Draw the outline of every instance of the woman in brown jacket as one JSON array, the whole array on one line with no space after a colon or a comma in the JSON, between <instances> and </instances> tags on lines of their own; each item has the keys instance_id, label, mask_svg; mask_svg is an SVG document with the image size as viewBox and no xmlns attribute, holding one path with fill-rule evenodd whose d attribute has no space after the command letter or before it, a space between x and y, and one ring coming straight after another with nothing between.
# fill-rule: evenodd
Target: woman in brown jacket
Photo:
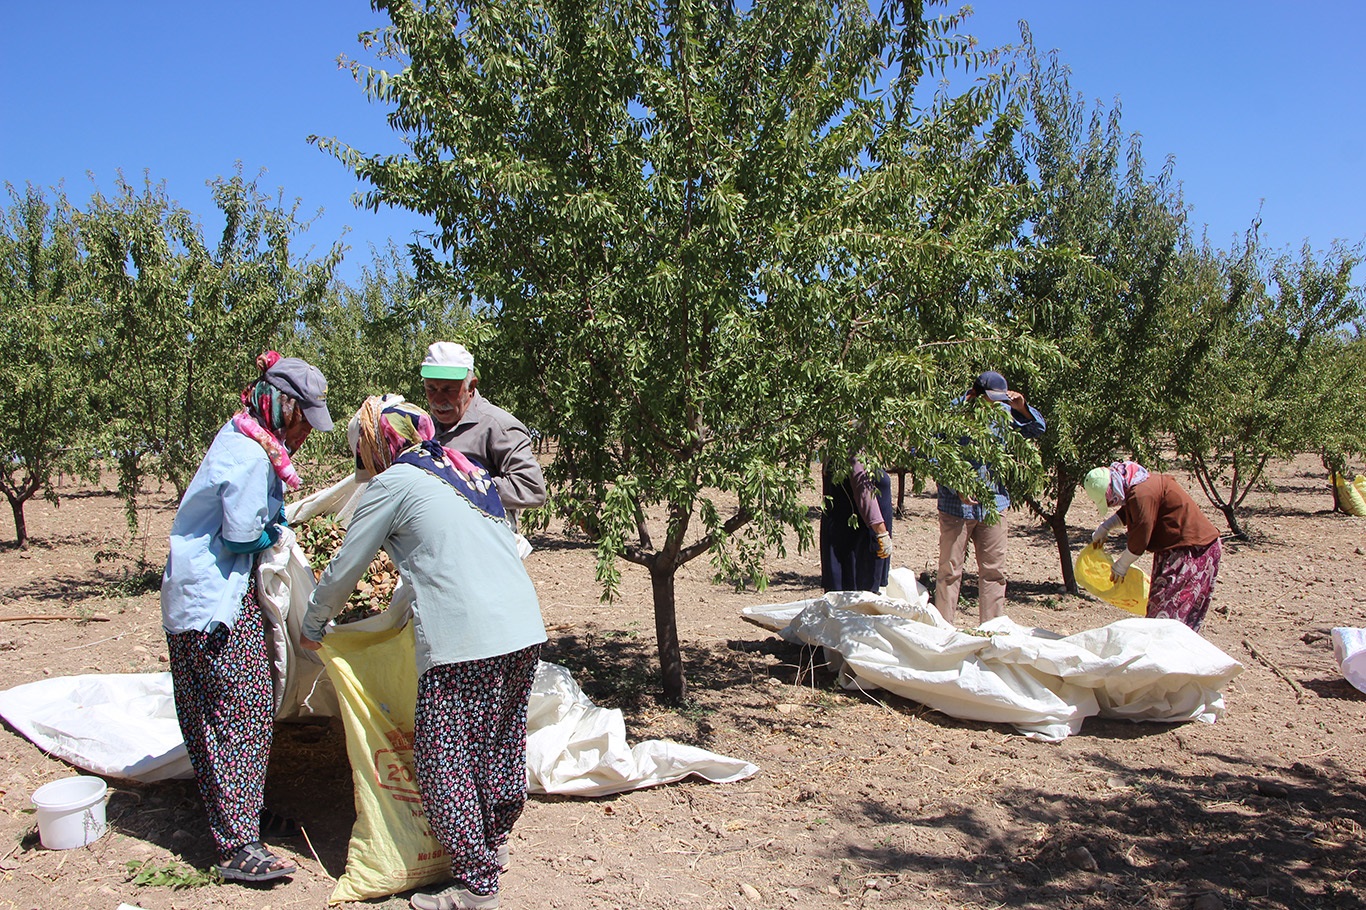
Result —
<instances>
[{"instance_id":1,"label":"woman in brown jacket","mask_svg":"<svg viewBox=\"0 0 1366 910\"><path fill-rule=\"evenodd\" d=\"M1136 462L1124 461L1091 470L1082 485L1103 515L1111 508L1118 509L1094 530L1092 542L1102 543L1117 524L1123 523L1127 530L1126 550L1114 563L1111 579L1117 583L1144 552L1155 553L1147 613L1148 618L1175 618L1198 632L1205 620L1222 553L1219 532L1189 495L1169 474L1151 473Z\"/></svg>"}]
</instances>

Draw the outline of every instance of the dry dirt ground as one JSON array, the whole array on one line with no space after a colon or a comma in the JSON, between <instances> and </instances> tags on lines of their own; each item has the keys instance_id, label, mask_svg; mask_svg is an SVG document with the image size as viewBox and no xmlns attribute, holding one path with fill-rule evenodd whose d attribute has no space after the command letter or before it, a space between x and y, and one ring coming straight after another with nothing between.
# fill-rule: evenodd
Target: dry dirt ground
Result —
<instances>
[{"instance_id":1,"label":"dry dirt ground","mask_svg":"<svg viewBox=\"0 0 1366 910\"><path fill-rule=\"evenodd\" d=\"M1227 716L1217 724L1159 725L1088 719L1081 733L1055 745L1025 739L1006 727L956 720L892 696L877 700L836 690L811 654L741 620L740 608L818 595L818 556L794 551L772 563L773 585L762 593L715 585L702 561L686 567L678 580L678 610L692 690L685 709L657 705L653 630L646 574L626 566L622 596L612 605L598 602L591 549L564 533L537 534L528 564L552 632L546 658L566 664L597 703L624 710L632 739L672 738L758 763L758 775L730 786L688 782L598 799L532 798L512 838L512 868L502 881L504 908L995 908L1002 907L1305 908L1362 906L1366 697L1340 677L1326 630L1366 624L1360 585L1366 573L1366 520L1337 515L1316 458L1276 466L1273 489L1253 496L1247 518L1256 540L1228 546L1206 637L1247 666L1226 692ZM74 772L7 728L0 728L0 908L114 908L123 902L152 910L323 907L343 864L354 811L342 730L336 725L280 726L273 754L267 801L300 819L310 836L275 845L301 867L292 881L257 888L229 885L176 889L130 882L128 862L151 859L156 867L210 866L211 848L192 783L111 784L110 833L86 848L51 852L39 846L29 796L39 785ZM32 549L0 548L0 658L5 686L57 675L157 671L167 668L156 595L138 572L137 559L160 563L173 504L165 493L149 495L145 540L128 541L118 500L107 490L72 488L58 510L38 501L29 507ZM1056 553L1048 535L1019 513L1012 516L1010 616L1066 634L1101 625L1124 615L1092 599L1061 594ZM907 495L907 514L896 526L897 561L917 571L933 570L936 536L933 497ZM1076 545L1087 539L1097 517L1084 500L1072 517ZM380 908L406 907L406 894L368 904Z\"/></svg>"}]
</instances>

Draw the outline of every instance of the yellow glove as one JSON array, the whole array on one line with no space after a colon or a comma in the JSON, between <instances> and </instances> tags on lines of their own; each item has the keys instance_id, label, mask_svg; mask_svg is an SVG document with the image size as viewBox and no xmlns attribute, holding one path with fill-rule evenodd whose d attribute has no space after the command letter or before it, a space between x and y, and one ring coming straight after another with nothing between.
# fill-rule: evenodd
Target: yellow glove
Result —
<instances>
[{"instance_id":1,"label":"yellow glove","mask_svg":"<svg viewBox=\"0 0 1366 910\"><path fill-rule=\"evenodd\" d=\"M885 531L877 535L877 557L880 559L890 559L892 552L892 539L889 533Z\"/></svg>"}]
</instances>

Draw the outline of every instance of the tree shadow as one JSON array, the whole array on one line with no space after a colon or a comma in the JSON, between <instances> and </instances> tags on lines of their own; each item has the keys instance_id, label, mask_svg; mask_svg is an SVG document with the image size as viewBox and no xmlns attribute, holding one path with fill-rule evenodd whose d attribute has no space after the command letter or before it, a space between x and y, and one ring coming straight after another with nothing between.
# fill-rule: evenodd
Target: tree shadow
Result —
<instances>
[{"instance_id":1,"label":"tree shadow","mask_svg":"<svg viewBox=\"0 0 1366 910\"><path fill-rule=\"evenodd\" d=\"M1257 518L1282 519L1294 517L1299 518L1326 518L1337 514L1345 521L1353 518L1343 513L1335 513L1331 506L1331 497L1326 507L1321 509L1298 508L1288 505L1273 503L1239 506L1238 513L1241 518Z\"/></svg>"},{"instance_id":2,"label":"tree shadow","mask_svg":"<svg viewBox=\"0 0 1366 910\"><path fill-rule=\"evenodd\" d=\"M1007 585L1006 595L1007 601L1023 603L1032 602L1038 599L1048 597L1057 598L1069 595L1061 581L1046 581L1010 580Z\"/></svg>"},{"instance_id":3,"label":"tree shadow","mask_svg":"<svg viewBox=\"0 0 1366 910\"><path fill-rule=\"evenodd\" d=\"M124 567L117 571L96 570L86 575L64 574L46 574L6 591L6 597L11 600L30 599L41 602L59 601L65 604L79 604L89 600L116 597L134 597L160 590L162 568L145 565L132 568Z\"/></svg>"},{"instance_id":4,"label":"tree shadow","mask_svg":"<svg viewBox=\"0 0 1366 910\"><path fill-rule=\"evenodd\" d=\"M716 727L707 717L715 711L725 710L727 722L746 730L761 718L766 725L774 722L771 700L758 696L752 703L733 705L734 691L771 678L789 685L808 686L825 691L835 691L835 676L824 659L822 649L790 644L774 636L759 640L733 640L722 646L682 645L689 694L683 704L671 706L661 704L662 683L654 637L589 626L553 637L542 649L542 659L566 667L585 694L600 707L620 710L628 727L648 729L663 710L672 711L688 730L681 733L671 730L669 737L704 749L714 745Z\"/></svg>"},{"instance_id":5,"label":"tree shadow","mask_svg":"<svg viewBox=\"0 0 1366 910\"><path fill-rule=\"evenodd\" d=\"M28 537L27 551L55 551L62 548L99 546L106 542L106 538L89 532ZM0 541L0 551L9 552L17 550L21 552L25 550L14 540Z\"/></svg>"},{"instance_id":6,"label":"tree shadow","mask_svg":"<svg viewBox=\"0 0 1366 910\"><path fill-rule=\"evenodd\" d=\"M86 488L68 492L59 492L59 496L62 501L71 500L109 499L115 501L120 500L121 496L117 490ZM172 500L171 505L177 505Z\"/></svg>"},{"instance_id":7,"label":"tree shadow","mask_svg":"<svg viewBox=\"0 0 1366 910\"><path fill-rule=\"evenodd\" d=\"M813 573L785 570L772 573L768 576L768 589L794 589L804 591L808 591L814 588L819 589L821 585L821 580L819 572Z\"/></svg>"},{"instance_id":8,"label":"tree shadow","mask_svg":"<svg viewBox=\"0 0 1366 910\"><path fill-rule=\"evenodd\" d=\"M352 793L351 766L345 750L345 736L339 717L328 722L278 723L275 727L267 779L266 806L299 822L309 838L265 838L268 845L278 844L306 854L310 846L329 874L338 878L346 866L350 834L356 817L353 799L329 796ZM206 870L219 862L195 780L166 780L149 783L122 781L112 785L106 812L111 829L135 839L158 845L194 867Z\"/></svg>"},{"instance_id":9,"label":"tree shadow","mask_svg":"<svg viewBox=\"0 0 1366 910\"><path fill-rule=\"evenodd\" d=\"M590 623L579 626L576 631L553 636L542 648L541 660L560 664L568 669L581 689L597 704L626 711L639 711L656 700L662 691L659 665L653 636L642 636L635 632L604 629ZM685 667L689 675L698 662L695 648L683 647Z\"/></svg>"},{"instance_id":10,"label":"tree shadow","mask_svg":"<svg viewBox=\"0 0 1366 910\"><path fill-rule=\"evenodd\" d=\"M1359 690L1344 678L1339 677L1335 678L1330 677L1303 681L1302 686L1322 698L1346 701L1366 701L1366 694Z\"/></svg>"},{"instance_id":11,"label":"tree shadow","mask_svg":"<svg viewBox=\"0 0 1366 910\"><path fill-rule=\"evenodd\" d=\"M584 537L572 537L556 534L531 534L527 538L534 550L540 550L548 552L566 552L571 551L596 550L598 545Z\"/></svg>"},{"instance_id":12,"label":"tree shadow","mask_svg":"<svg viewBox=\"0 0 1366 910\"><path fill-rule=\"evenodd\" d=\"M1180 771L1122 763L1100 753L1079 757L1110 776L1110 788L1071 795L1034 787L1006 787L990 794L988 806L965 806L935 794L916 801L864 799L845 807L854 820L879 827L879 846L844 845L842 857L889 872L912 870L928 875L946 890L959 892L969 882L983 903L1007 907L1188 906L1193 897L1212 892L1228 907L1362 907L1353 879L1366 856L1362 824L1366 816L1366 799L1355 773L1321 774L1305 766L1251 767L1239 758L1208 753L1204 756L1248 768L1244 772L1191 777ZM916 847L915 829L947 831L968 848L960 858ZM923 879L893 879L883 889L880 899L914 898L924 888Z\"/></svg>"}]
</instances>

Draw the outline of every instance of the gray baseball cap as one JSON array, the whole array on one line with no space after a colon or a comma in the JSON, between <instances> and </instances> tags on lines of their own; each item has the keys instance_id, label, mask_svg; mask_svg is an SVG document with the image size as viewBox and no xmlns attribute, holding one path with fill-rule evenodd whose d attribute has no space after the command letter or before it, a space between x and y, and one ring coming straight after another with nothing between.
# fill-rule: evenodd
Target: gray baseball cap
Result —
<instances>
[{"instance_id":1,"label":"gray baseball cap","mask_svg":"<svg viewBox=\"0 0 1366 910\"><path fill-rule=\"evenodd\" d=\"M324 432L333 429L333 422L326 404L327 381L319 369L298 358L282 358L265 371L264 377L269 383L299 402L306 418L313 429Z\"/></svg>"}]
</instances>

